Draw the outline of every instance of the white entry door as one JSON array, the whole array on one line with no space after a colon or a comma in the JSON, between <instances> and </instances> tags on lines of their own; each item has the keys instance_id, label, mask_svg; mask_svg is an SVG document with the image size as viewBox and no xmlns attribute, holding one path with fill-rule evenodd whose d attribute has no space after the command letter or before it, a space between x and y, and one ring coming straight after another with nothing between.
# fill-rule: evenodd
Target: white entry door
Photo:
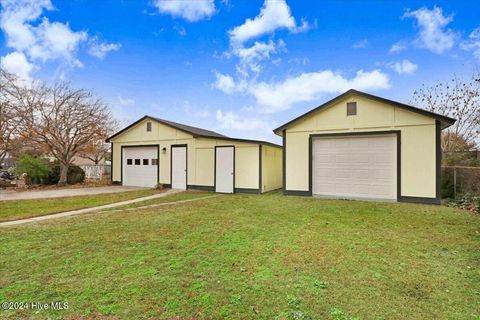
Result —
<instances>
[{"instance_id":1,"label":"white entry door","mask_svg":"<svg viewBox=\"0 0 480 320\"><path fill-rule=\"evenodd\" d=\"M186 190L187 186L187 146L172 146L171 151L171 162L172 160L171 167L171 179L172 189L181 189Z\"/></svg>"},{"instance_id":2,"label":"white entry door","mask_svg":"<svg viewBox=\"0 0 480 320\"><path fill-rule=\"evenodd\" d=\"M152 188L156 186L158 177L158 150L156 146L154 147L126 147L122 148L122 185L129 186L150 187Z\"/></svg>"},{"instance_id":3,"label":"white entry door","mask_svg":"<svg viewBox=\"0 0 480 320\"><path fill-rule=\"evenodd\" d=\"M222 193L234 193L234 146L228 146L223 147L215 147L215 191Z\"/></svg>"},{"instance_id":4,"label":"white entry door","mask_svg":"<svg viewBox=\"0 0 480 320\"><path fill-rule=\"evenodd\" d=\"M373 135L369 136L321 137L312 139L312 194L345 198L383 199L392 200L397 200L397 139L395 135Z\"/></svg>"}]
</instances>

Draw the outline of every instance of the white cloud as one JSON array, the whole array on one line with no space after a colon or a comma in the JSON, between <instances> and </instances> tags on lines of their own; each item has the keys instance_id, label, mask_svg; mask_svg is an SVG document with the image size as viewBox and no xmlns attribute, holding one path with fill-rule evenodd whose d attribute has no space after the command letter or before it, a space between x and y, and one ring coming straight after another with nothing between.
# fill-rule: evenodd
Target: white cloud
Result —
<instances>
[{"instance_id":1,"label":"white cloud","mask_svg":"<svg viewBox=\"0 0 480 320\"><path fill-rule=\"evenodd\" d=\"M460 46L463 50L472 51L475 58L479 60L480 60L480 27L478 27L472 31L469 35L469 40L462 42Z\"/></svg>"},{"instance_id":2,"label":"white cloud","mask_svg":"<svg viewBox=\"0 0 480 320\"><path fill-rule=\"evenodd\" d=\"M301 25L297 25L295 19L291 14L291 11L285 0L278 0L274 1L270 0L265 0L260 12L254 19L247 18L243 24L236 27L229 31L230 40L233 46L240 46L245 42L263 35L271 33L278 29L287 29L293 32L300 32L308 30L310 27L308 23L303 19Z\"/></svg>"},{"instance_id":3,"label":"white cloud","mask_svg":"<svg viewBox=\"0 0 480 320\"><path fill-rule=\"evenodd\" d=\"M83 31L75 32L70 29L69 25L57 22L51 22L46 18L44 18L41 24L35 28L36 42L27 51L29 56L34 59L38 59L44 62L51 60L60 59L76 65L80 64L74 56L81 42L87 40L88 36L86 32Z\"/></svg>"},{"instance_id":4,"label":"white cloud","mask_svg":"<svg viewBox=\"0 0 480 320\"><path fill-rule=\"evenodd\" d=\"M354 43L352 47L356 49L361 49L366 48L368 44L368 40L367 39L363 39Z\"/></svg>"},{"instance_id":5,"label":"white cloud","mask_svg":"<svg viewBox=\"0 0 480 320\"><path fill-rule=\"evenodd\" d=\"M214 0L196 0L192 1L180 0L156 0L153 4L159 11L161 13L165 14L169 14L175 17L182 17L188 21L193 22L208 18L212 16L215 12L215 7Z\"/></svg>"},{"instance_id":6,"label":"white cloud","mask_svg":"<svg viewBox=\"0 0 480 320\"><path fill-rule=\"evenodd\" d=\"M360 90L375 90L386 89L390 87L389 79L387 75L379 70L373 70L369 72L359 70L354 77L350 79L346 78L339 73L328 70L308 73L303 73L295 77L290 77L282 82L267 83L265 82L255 83L249 86L247 90L249 94L253 95L258 103L261 107L260 112L267 113L273 113L289 109L294 103L309 101L316 99L322 94L331 93L340 93L352 88Z\"/></svg>"},{"instance_id":7,"label":"white cloud","mask_svg":"<svg viewBox=\"0 0 480 320\"><path fill-rule=\"evenodd\" d=\"M242 47L238 48L233 48L232 53L240 58L240 62L237 66L237 71L243 76L248 76L248 72L251 71L255 73L259 73L262 70L261 61L270 59L271 55L285 47L285 43L280 39L277 44L271 40L268 42L264 42L256 41L251 47L247 48Z\"/></svg>"},{"instance_id":8,"label":"white cloud","mask_svg":"<svg viewBox=\"0 0 480 320\"><path fill-rule=\"evenodd\" d=\"M435 53L439 54L453 47L457 37L457 33L450 29L446 29L446 27L453 19L453 15L444 16L441 8L436 6L431 10L426 8L422 8L415 11L409 11L405 12L404 17L415 18L419 29L419 33L415 42L417 46L426 48Z\"/></svg>"},{"instance_id":9,"label":"white cloud","mask_svg":"<svg viewBox=\"0 0 480 320\"><path fill-rule=\"evenodd\" d=\"M214 85L215 88L227 94L230 94L236 91L238 91L237 86L232 76L216 72L215 74L216 78Z\"/></svg>"},{"instance_id":10,"label":"white cloud","mask_svg":"<svg viewBox=\"0 0 480 320\"><path fill-rule=\"evenodd\" d=\"M173 29L181 36L185 36L187 33L186 29L184 27L180 26L174 26Z\"/></svg>"},{"instance_id":11,"label":"white cloud","mask_svg":"<svg viewBox=\"0 0 480 320\"><path fill-rule=\"evenodd\" d=\"M398 62L397 62L389 64L389 65L393 70L399 74L403 74L405 75L412 74L418 69L418 65L406 59L403 60Z\"/></svg>"},{"instance_id":12,"label":"white cloud","mask_svg":"<svg viewBox=\"0 0 480 320\"><path fill-rule=\"evenodd\" d=\"M86 31L73 31L68 23L63 23L50 20L42 15L45 10L55 10L50 0L1 0L2 9L0 15L0 26L5 35L7 47L13 49L13 53L17 52L23 54L22 59L18 54L13 55L18 63L20 61L26 62L25 66L29 65L30 67L22 68L23 72L35 70L38 62L45 63L51 61L57 61L63 64L64 67L79 67L83 66L76 56L81 44L89 39ZM114 50L111 44L104 44L103 50ZM64 74L61 70L59 74Z\"/></svg>"},{"instance_id":13,"label":"white cloud","mask_svg":"<svg viewBox=\"0 0 480 320\"><path fill-rule=\"evenodd\" d=\"M245 131L258 130L262 130L266 128L270 128L271 124L264 120L256 118L248 117L244 117L230 111L226 112L220 111L222 110L217 110L216 115L216 120L220 123L221 128L226 129L240 130Z\"/></svg>"},{"instance_id":14,"label":"white cloud","mask_svg":"<svg viewBox=\"0 0 480 320\"><path fill-rule=\"evenodd\" d=\"M405 43L401 42L396 42L398 43L393 44L389 50L389 53L398 53L406 49L407 48Z\"/></svg>"},{"instance_id":15,"label":"white cloud","mask_svg":"<svg viewBox=\"0 0 480 320\"><path fill-rule=\"evenodd\" d=\"M123 98L122 96L118 96L117 99L120 105L125 106L129 106L134 104L136 102L133 99L129 98Z\"/></svg>"},{"instance_id":16,"label":"white cloud","mask_svg":"<svg viewBox=\"0 0 480 320\"><path fill-rule=\"evenodd\" d=\"M30 74L34 68L34 65L28 62L27 58L25 56L22 52L14 51L1 58L0 64L2 68L9 72L17 75L24 80L30 80Z\"/></svg>"},{"instance_id":17,"label":"white cloud","mask_svg":"<svg viewBox=\"0 0 480 320\"><path fill-rule=\"evenodd\" d=\"M117 51L121 48L121 44L119 43L114 43L100 42L98 38L99 37L93 37L90 41L90 47L88 51L89 54L100 59L103 59L106 55L106 54L110 52Z\"/></svg>"}]
</instances>

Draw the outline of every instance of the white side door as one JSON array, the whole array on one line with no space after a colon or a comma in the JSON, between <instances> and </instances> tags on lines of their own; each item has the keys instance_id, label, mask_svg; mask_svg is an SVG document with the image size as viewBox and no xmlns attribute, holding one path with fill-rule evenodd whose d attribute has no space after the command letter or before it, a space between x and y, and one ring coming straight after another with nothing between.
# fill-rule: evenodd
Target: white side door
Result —
<instances>
[{"instance_id":1,"label":"white side door","mask_svg":"<svg viewBox=\"0 0 480 320\"><path fill-rule=\"evenodd\" d=\"M171 157L172 161L171 166L171 179L172 189L179 189L186 190L187 186L187 146L172 146L171 151L172 152Z\"/></svg>"},{"instance_id":2,"label":"white side door","mask_svg":"<svg viewBox=\"0 0 480 320\"><path fill-rule=\"evenodd\" d=\"M157 184L158 174L158 151L157 147L124 147L122 150L122 185L129 186L149 187L152 188Z\"/></svg>"},{"instance_id":3,"label":"white side door","mask_svg":"<svg viewBox=\"0 0 480 320\"><path fill-rule=\"evenodd\" d=\"M234 147L233 146L215 147L215 191L222 193L234 193Z\"/></svg>"},{"instance_id":4,"label":"white side door","mask_svg":"<svg viewBox=\"0 0 480 320\"><path fill-rule=\"evenodd\" d=\"M319 137L312 140L312 194L317 195L330 196L344 198L353 198L397 200L397 139L395 135L373 135L371 136Z\"/></svg>"}]
</instances>

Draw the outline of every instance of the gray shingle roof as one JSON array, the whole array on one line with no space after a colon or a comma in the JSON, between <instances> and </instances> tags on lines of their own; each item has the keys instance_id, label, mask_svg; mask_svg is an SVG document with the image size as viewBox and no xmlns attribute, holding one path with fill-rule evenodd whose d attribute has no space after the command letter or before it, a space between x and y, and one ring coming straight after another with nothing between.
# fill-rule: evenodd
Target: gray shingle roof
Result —
<instances>
[{"instance_id":1,"label":"gray shingle roof","mask_svg":"<svg viewBox=\"0 0 480 320\"><path fill-rule=\"evenodd\" d=\"M155 117L148 116L151 118L157 121L179 129L186 132L190 133L195 136L200 136L218 138L227 138L227 136L218 133L213 131L207 130L200 128L182 124L167 120Z\"/></svg>"}]
</instances>

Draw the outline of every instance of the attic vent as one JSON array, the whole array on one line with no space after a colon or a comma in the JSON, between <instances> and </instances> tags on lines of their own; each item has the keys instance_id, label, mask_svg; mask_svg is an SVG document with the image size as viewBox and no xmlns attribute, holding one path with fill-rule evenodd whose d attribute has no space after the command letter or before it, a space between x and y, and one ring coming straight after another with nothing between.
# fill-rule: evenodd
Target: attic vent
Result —
<instances>
[{"instance_id":1,"label":"attic vent","mask_svg":"<svg viewBox=\"0 0 480 320\"><path fill-rule=\"evenodd\" d=\"M357 115L357 103L355 102L348 102L347 105L347 116Z\"/></svg>"},{"instance_id":2,"label":"attic vent","mask_svg":"<svg viewBox=\"0 0 480 320\"><path fill-rule=\"evenodd\" d=\"M152 128L152 124L151 122L147 122L146 125L146 130L147 132L151 132Z\"/></svg>"}]
</instances>

